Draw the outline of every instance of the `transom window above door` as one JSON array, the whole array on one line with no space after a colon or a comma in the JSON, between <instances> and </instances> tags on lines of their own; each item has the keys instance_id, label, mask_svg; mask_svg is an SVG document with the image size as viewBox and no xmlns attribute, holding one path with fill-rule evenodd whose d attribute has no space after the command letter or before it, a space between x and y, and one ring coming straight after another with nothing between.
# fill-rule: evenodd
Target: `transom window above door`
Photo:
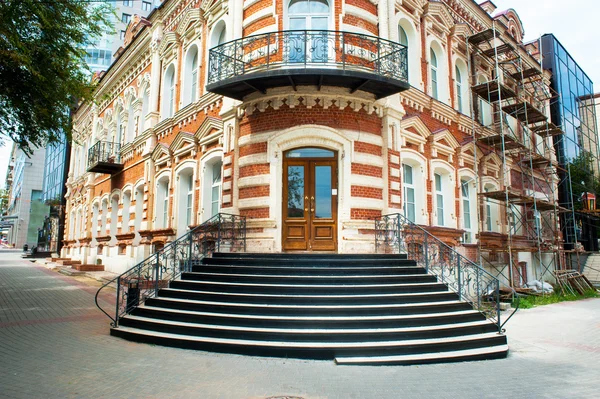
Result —
<instances>
[{"instance_id":1,"label":"transom window above door","mask_svg":"<svg viewBox=\"0 0 600 399\"><path fill-rule=\"evenodd\" d=\"M320 148L301 148L293 150L286 152L286 158L331 158L336 154L332 151Z\"/></svg>"}]
</instances>

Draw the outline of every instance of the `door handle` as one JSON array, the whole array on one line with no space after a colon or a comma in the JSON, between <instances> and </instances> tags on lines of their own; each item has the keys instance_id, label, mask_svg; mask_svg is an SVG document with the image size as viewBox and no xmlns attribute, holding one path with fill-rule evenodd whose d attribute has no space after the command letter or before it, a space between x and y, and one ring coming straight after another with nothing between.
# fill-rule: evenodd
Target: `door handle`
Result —
<instances>
[{"instance_id":1,"label":"door handle","mask_svg":"<svg viewBox=\"0 0 600 399\"><path fill-rule=\"evenodd\" d=\"M314 200L315 200L314 196L311 196L311 203L310 208L311 206L311 212L314 212L315 205L314 204Z\"/></svg>"},{"instance_id":2,"label":"door handle","mask_svg":"<svg viewBox=\"0 0 600 399\"><path fill-rule=\"evenodd\" d=\"M308 203L309 198L310 197L306 196L304 197L305 203L305 204ZM309 212L307 211L310 209L306 208L304 210L305 212Z\"/></svg>"}]
</instances>

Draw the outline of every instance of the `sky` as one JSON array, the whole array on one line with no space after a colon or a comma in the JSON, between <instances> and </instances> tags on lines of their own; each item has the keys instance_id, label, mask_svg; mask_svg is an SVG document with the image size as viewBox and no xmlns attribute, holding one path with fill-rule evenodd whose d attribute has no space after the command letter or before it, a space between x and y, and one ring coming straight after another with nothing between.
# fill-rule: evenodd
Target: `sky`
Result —
<instances>
[{"instance_id":1,"label":"sky","mask_svg":"<svg viewBox=\"0 0 600 399\"><path fill-rule=\"evenodd\" d=\"M562 0L492 0L500 12L512 7L521 18L525 31L525 41L535 40L545 33L553 33L595 84L595 91L600 93L600 51L597 51L598 44L597 26L600 22L600 1L594 0L570 0L566 2ZM12 143L8 142L0 149L0 188L4 188L7 168Z\"/></svg>"},{"instance_id":2,"label":"sky","mask_svg":"<svg viewBox=\"0 0 600 399\"><path fill-rule=\"evenodd\" d=\"M545 33L553 33L593 82L595 91L600 93L600 52L597 51L598 45L597 27L600 22L600 1L594 0L491 0L498 7L497 12L513 8L521 18L525 32L525 41L535 40Z\"/></svg>"}]
</instances>

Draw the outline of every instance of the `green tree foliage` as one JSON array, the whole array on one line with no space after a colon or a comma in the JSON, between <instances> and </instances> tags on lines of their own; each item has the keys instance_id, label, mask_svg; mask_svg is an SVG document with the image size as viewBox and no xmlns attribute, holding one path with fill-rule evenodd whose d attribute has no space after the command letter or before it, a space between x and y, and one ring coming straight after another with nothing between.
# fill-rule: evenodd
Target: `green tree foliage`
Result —
<instances>
[{"instance_id":1,"label":"green tree foliage","mask_svg":"<svg viewBox=\"0 0 600 399\"><path fill-rule=\"evenodd\" d=\"M78 0L1 0L0 5L0 135L8 136L28 154L33 148L60 141L63 132L71 139L70 111L78 100L90 99L93 87L88 71L84 67L85 45L99 36L110 27L106 12L109 5L103 2L96 3Z\"/></svg>"},{"instance_id":2,"label":"green tree foliage","mask_svg":"<svg viewBox=\"0 0 600 399\"><path fill-rule=\"evenodd\" d=\"M8 205L9 199L9 194L7 190L1 189L0 190L0 215L5 215L7 212Z\"/></svg>"}]
</instances>

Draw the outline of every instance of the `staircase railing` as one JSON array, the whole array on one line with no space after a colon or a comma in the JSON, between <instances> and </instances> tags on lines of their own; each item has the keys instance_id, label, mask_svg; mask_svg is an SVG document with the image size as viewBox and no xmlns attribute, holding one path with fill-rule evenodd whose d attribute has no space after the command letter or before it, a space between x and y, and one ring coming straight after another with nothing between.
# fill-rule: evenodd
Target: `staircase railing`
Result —
<instances>
[{"instance_id":1,"label":"staircase railing","mask_svg":"<svg viewBox=\"0 0 600 399\"><path fill-rule=\"evenodd\" d=\"M106 283L97 291L95 299L96 306L112 320L111 326L118 327L120 318L127 314L150 298L156 297L159 290L168 287L170 282L180 277L181 273L191 271L193 265L215 252L246 252L246 221L245 217L223 213L219 213L204 223L196 227L186 234L167 245L135 266ZM98 296L105 287L116 284L116 301L114 318L98 304Z\"/></svg>"},{"instance_id":2,"label":"staircase railing","mask_svg":"<svg viewBox=\"0 0 600 399\"><path fill-rule=\"evenodd\" d=\"M469 303L497 325L498 331L502 332L503 325L500 318L500 283L498 279L480 266L457 252L452 248L421 227L407 219L404 215L397 213L383 216L375 220L375 244L376 252L395 253L407 254L408 258L417 262L418 266L424 267L427 272L438 276L450 289L458 294L460 299Z\"/></svg>"}]
</instances>

